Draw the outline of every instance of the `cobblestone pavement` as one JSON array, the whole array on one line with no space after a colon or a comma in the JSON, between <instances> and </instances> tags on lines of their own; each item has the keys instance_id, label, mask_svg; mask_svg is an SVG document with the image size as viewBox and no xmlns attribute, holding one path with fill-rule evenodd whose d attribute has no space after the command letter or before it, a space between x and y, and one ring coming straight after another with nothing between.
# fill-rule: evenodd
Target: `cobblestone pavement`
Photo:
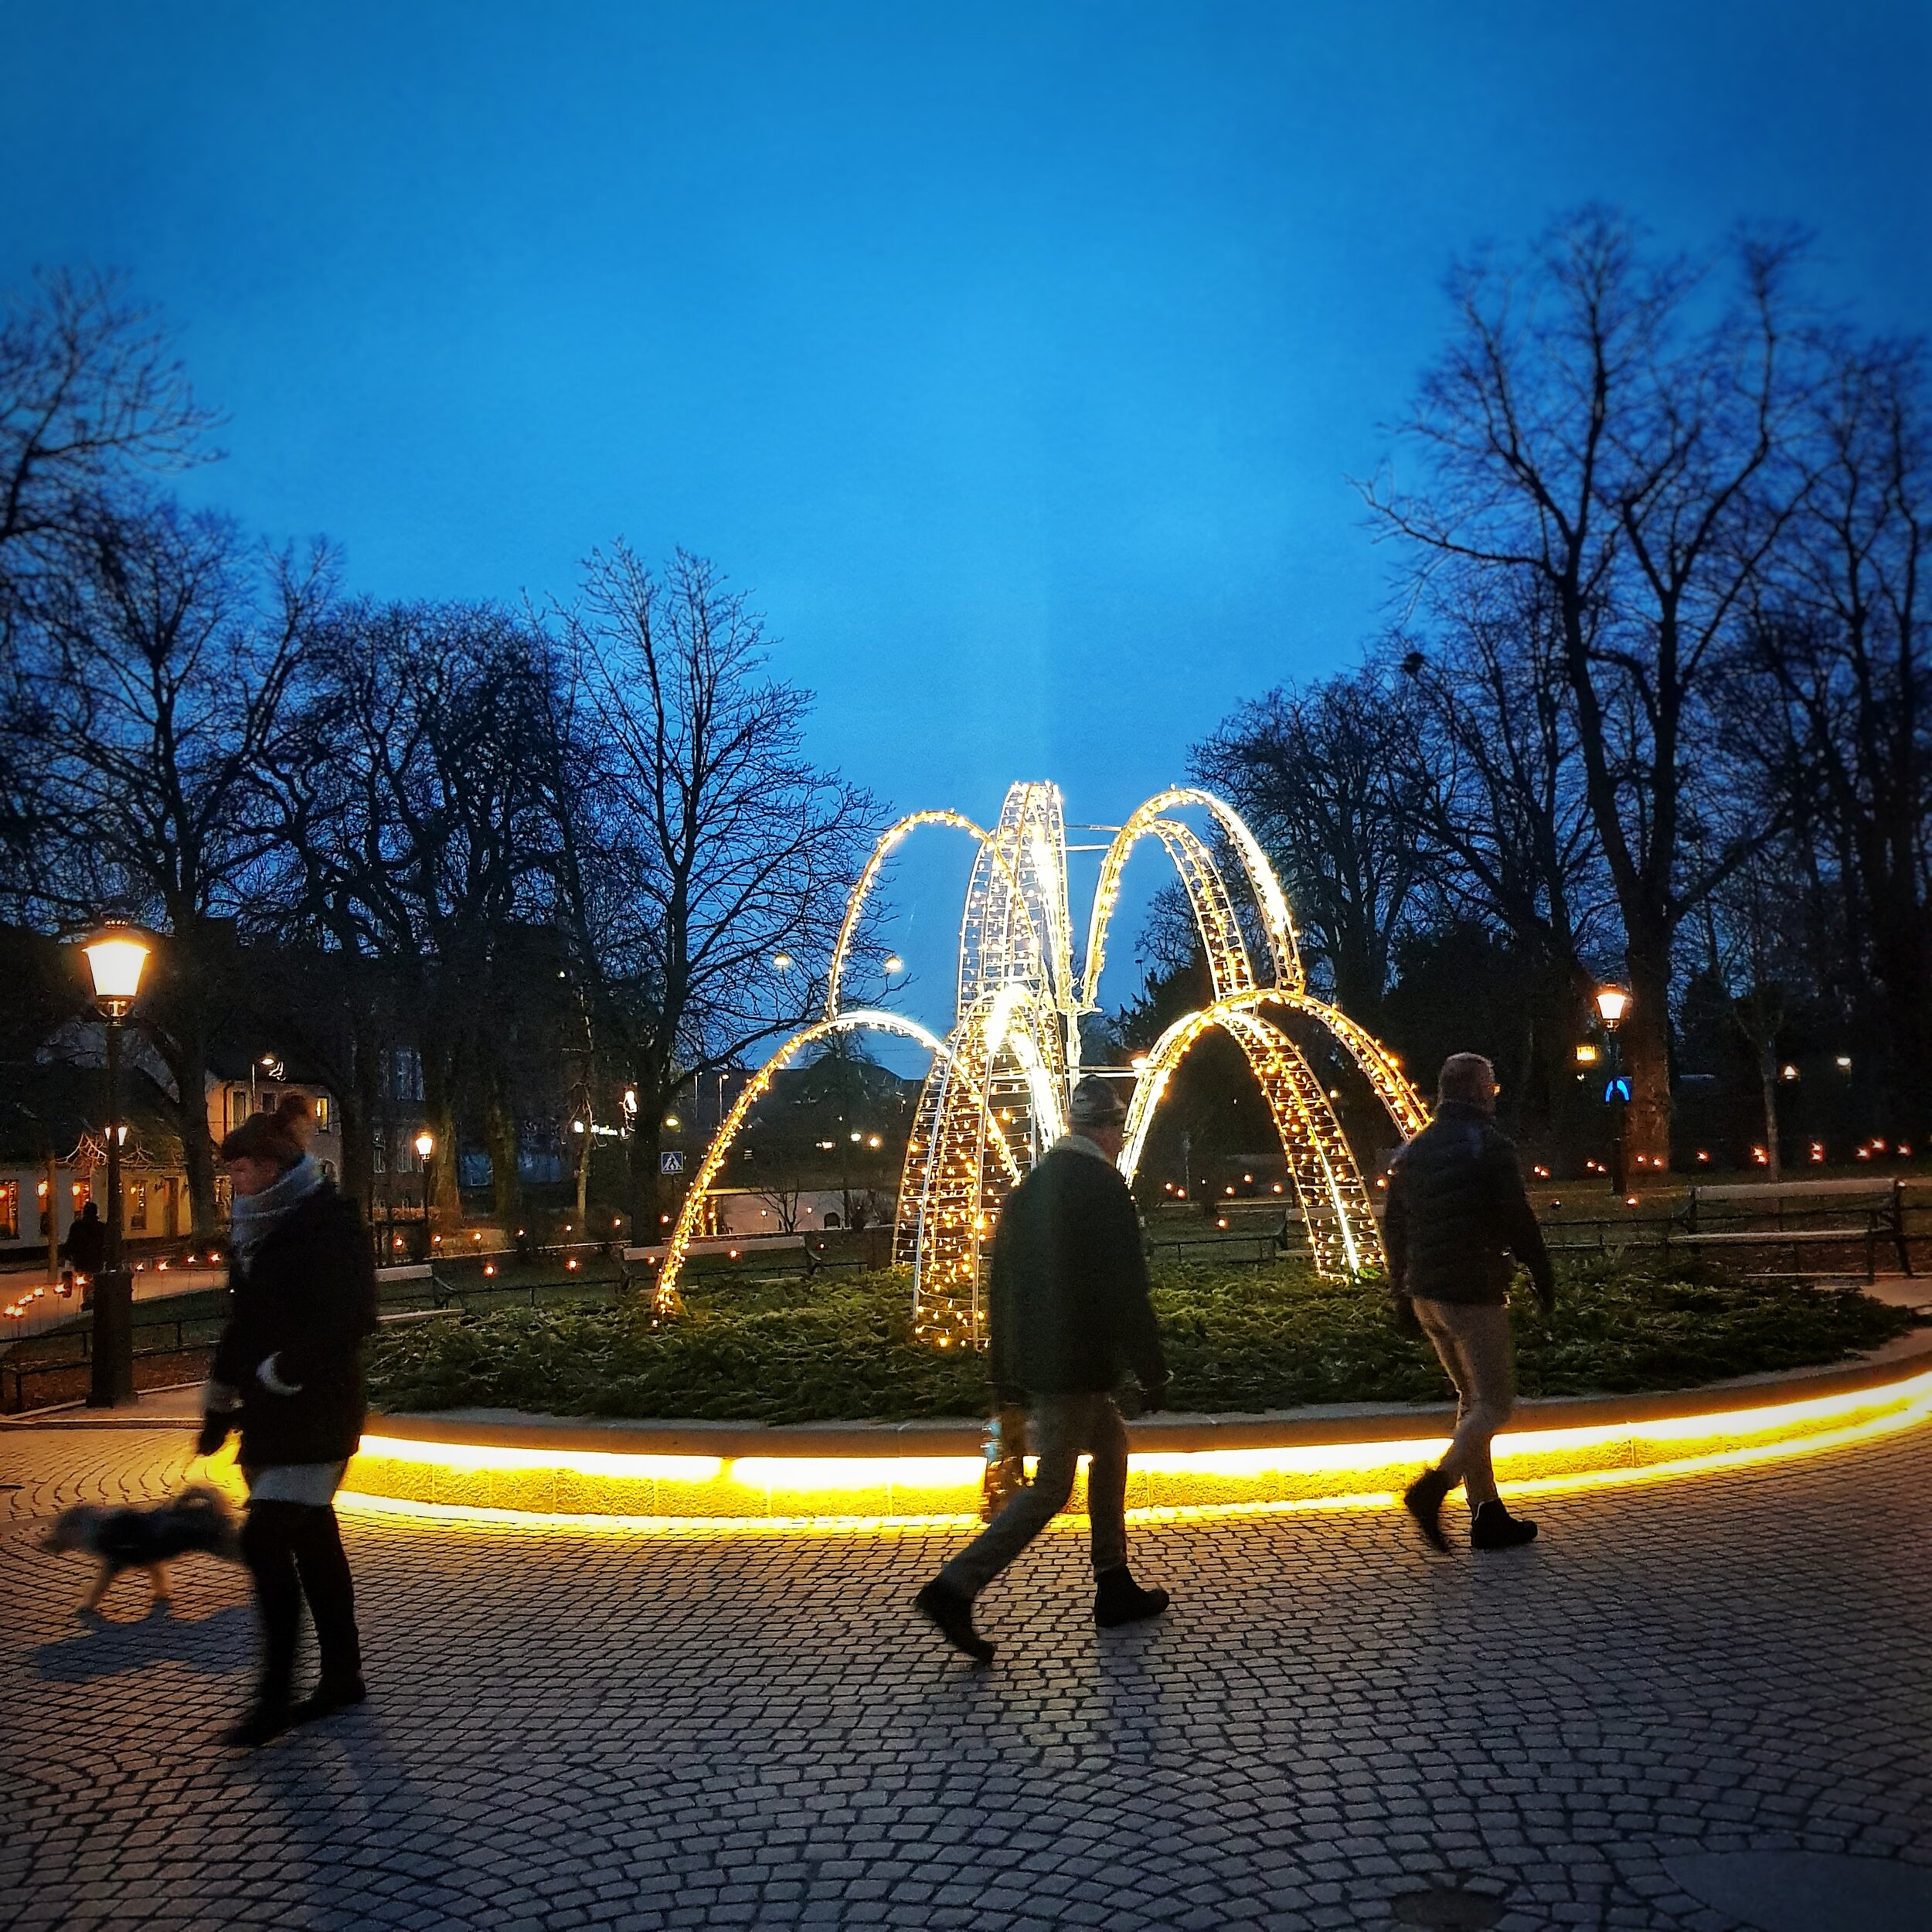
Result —
<instances>
[{"instance_id":1,"label":"cobblestone pavement","mask_svg":"<svg viewBox=\"0 0 1932 1932\"><path fill-rule=\"evenodd\" d=\"M1447 1886L1496 1900L1503 1932L1563 1927L1733 1927L1679 1889L1664 1861L1743 1848L1859 1854L1932 1869L1932 1703L1924 1659L1932 1545L1932 1434L1764 1471L1549 1501L1538 1546L1481 1560L1425 1557L1391 1512L1253 1520L1140 1532L1136 1563L1178 1599L1160 1624L1100 1636L1087 1619L1080 1541L1055 1534L988 1598L981 1620L1002 1648L990 1671L951 1660L913 1624L906 1600L943 1551L936 1536L658 1540L350 1521L373 1696L363 1711L244 1756L215 1742L247 1691L253 1632L242 1575L198 1558L178 1566L173 1617L145 1616L145 1581L125 1578L93 1624L76 1617L86 1566L40 1549L36 1522L67 1502L160 1494L182 1468L180 1432L9 1431L1 1438L0 1615L0 1925L83 1927L1065 1926L1374 1926L1393 1923L1400 1895Z\"/></svg>"}]
</instances>

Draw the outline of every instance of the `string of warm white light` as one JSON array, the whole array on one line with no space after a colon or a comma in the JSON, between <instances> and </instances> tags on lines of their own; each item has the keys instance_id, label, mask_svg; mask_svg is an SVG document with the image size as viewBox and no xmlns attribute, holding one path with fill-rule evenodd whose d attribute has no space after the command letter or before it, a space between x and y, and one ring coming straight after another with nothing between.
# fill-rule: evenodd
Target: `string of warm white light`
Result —
<instances>
[{"instance_id":1,"label":"string of warm white light","mask_svg":"<svg viewBox=\"0 0 1932 1932\"><path fill-rule=\"evenodd\" d=\"M876 1027L919 1039L934 1056L915 1111L902 1174L893 1253L914 1276L914 1332L942 1347L980 1340L981 1255L1006 1192L1066 1127L1067 1098L1080 1073L1080 1018L1096 1009L1108 929L1129 855L1144 837L1160 841L1185 889L1209 968L1215 998L1168 1029L1148 1054L1131 1106L1121 1168L1136 1173L1155 1111L1180 1061L1206 1031L1219 1028L1239 1045L1268 1104L1318 1272L1342 1276L1384 1265L1380 1236L1362 1175L1322 1083L1298 1043L1259 1010L1275 1005L1323 1028L1359 1068L1405 1138L1426 1123L1427 1112L1393 1055L1357 1023L1307 992L1292 917L1277 876L1248 827L1226 803L1196 788L1168 789L1139 806L1107 846L1090 916L1085 957L1077 975L1072 959L1064 811L1057 787L1026 782L1012 786L992 831L949 809L909 814L883 833L853 889L831 961L825 1016L793 1037L757 1072L719 1126L674 1227L655 1299L660 1310L677 1308L677 1281L709 1190L745 1120L777 1074L812 1043L846 1028ZM963 829L978 842L960 930L954 1024L944 1043L911 1022L877 1010L842 1014L838 1003L864 907L892 851L912 832L927 825ZM1238 906L1209 844L1173 812L1203 810L1239 862L1268 952L1268 983L1259 983Z\"/></svg>"}]
</instances>

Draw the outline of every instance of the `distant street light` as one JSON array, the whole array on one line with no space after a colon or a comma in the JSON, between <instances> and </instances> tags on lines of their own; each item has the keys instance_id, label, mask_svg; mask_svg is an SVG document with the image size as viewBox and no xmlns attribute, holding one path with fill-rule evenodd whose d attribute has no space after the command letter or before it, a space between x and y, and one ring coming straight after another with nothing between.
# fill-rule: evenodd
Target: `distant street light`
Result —
<instances>
[{"instance_id":1,"label":"distant street light","mask_svg":"<svg viewBox=\"0 0 1932 1932\"><path fill-rule=\"evenodd\" d=\"M1594 1002L1609 1043L1611 1066L1604 1094L1614 1109L1614 1137L1611 1185L1614 1192L1622 1196L1626 1191L1626 1123L1630 1087L1621 1066L1617 1029L1631 1002L1629 993L1607 985L1597 989ZM1580 1047L1577 1056L1581 1062L1583 1056Z\"/></svg>"},{"instance_id":2,"label":"distant street light","mask_svg":"<svg viewBox=\"0 0 1932 1932\"><path fill-rule=\"evenodd\" d=\"M793 964L792 956L787 952L781 950L772 956L771 964L774 970L781 973L788 971Z\"/></svg>"},{"instance_id":3,"label":"distant street light","mask_svg":"<svg viewBox=\"0 0 1932 1932\"><path fill-rule=\"evenodd\" d=\"M149 947L123 923L111 923L83 947L91 978L96 1004L107 1022L107 1119L105 1132L108 1196L102 1267L95 1284L89 1406L109 1406L134 1398L131 1277L121 1265L122 1205L120 1158L126 1126L121 1118L121 1029L138 994Z\"/></svg>"},{"instance_id":4,"label":"distant street light","mask_svg":"<svg viewBox=\"0 0 1932 1932\"><path fill-rule=\"evenodd\" d=\"M883 963L883 971L886 975L890 976L903 973L905 969L904 961L895 953L888 956Z\"/></svg>"},{"instance_id":5,"label":"distant street light","mask_svg":"<svg viewBox=\"0 0 1932 1932\"><path fill-rule=\"evenodd\" d=\"M423 1257L426 1261L431 1257L430 1216L431 1207L430 1162L436 1147L434 1135L425 1128L414 1137L413 1147L419 1157L422 1174L423 1224Z\"/></svg>"}]
</instances>

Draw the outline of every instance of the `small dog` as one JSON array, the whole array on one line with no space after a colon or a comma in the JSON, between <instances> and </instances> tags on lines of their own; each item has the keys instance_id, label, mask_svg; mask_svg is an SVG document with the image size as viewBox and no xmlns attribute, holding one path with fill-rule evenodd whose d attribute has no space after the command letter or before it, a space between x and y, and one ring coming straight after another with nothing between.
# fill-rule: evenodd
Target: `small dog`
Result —
<instances>
[{"instance_id":1,"label":"small dog","mask_svg":"<svg viewBox=\"0 0 1932 1932\"><path fill-rule=\"evenodd\" d=\"M242 1558L236 1522L223 1497L212 1488L195 1485L168 1502L147 1509L77 1505L60 1514L42 1546L52 1553L82 1552L100 1560L100 1574L80 1607L83 1614L97 1610L113 1580L124 1570L144 1567L149 1575L155 1605L165 1606L170 1602L165 1564L189 1553L202 1553L238 1563Z\"/></svg>"}]
</instances>

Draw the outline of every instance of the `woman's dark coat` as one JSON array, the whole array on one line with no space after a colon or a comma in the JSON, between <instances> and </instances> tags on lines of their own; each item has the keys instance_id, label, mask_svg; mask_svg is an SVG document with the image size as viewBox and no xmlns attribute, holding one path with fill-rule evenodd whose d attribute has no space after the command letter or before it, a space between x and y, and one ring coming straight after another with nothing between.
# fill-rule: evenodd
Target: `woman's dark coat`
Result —
<instances>
[{"instance_id":1,"label":"woman's dark coat","mask_svg":"<svg viewBox=\"0 0 1932 1932\"><path fill-rule=\"evenodd\" d=\"M240 1460L249 1468L344 1461L355 1453L366 1415L360 1345L377 1325L373 1253L355 1206L325 1181L274 1226L244 1264L238 1254L230 1267L233 1310L214 1357L213 1379L240 1392ZM277 1395L260 1379L260 1366L273 1357L274 1379L298 1393Z\"/></svg>"}]
</instances>

